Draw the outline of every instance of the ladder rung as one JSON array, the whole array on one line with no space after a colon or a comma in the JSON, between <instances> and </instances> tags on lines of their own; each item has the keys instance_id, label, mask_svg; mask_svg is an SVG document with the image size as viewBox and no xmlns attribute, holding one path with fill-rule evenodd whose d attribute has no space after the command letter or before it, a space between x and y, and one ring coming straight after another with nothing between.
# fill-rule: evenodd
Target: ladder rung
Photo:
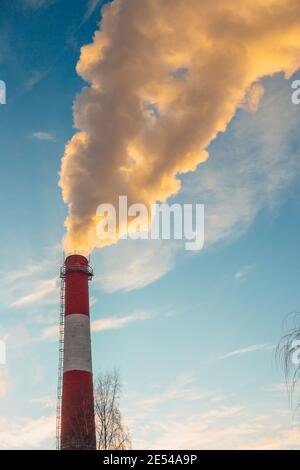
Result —
<instances>
[{"instance_id":1,"label":"ladder rung","mask_svg":"<svg viewBox=\"0 0 300 470\"><path fill-rule=\"evenodd\" d=\"M62 383L63 363L64 327L64 312L65 290L65 283L64 279L61 279L60 300L59 335L59 355L58 374L57 397L57 406L56 429L56 448L59 449L60 447L61 417L61 410L62 388Z\"/></svg>"}]
</instances>

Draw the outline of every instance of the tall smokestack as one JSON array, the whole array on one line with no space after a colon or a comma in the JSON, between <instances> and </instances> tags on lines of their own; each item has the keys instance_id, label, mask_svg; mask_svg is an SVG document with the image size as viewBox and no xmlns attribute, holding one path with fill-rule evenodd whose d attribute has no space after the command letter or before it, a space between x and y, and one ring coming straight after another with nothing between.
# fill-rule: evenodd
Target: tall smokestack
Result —
<instances>
[{"instance_id":1,"label":"tall smokestack","mask_svg":"<svg viewBox=\"0 0 300 470\"><path fill-rule=\"evenodd\" d=\"M86 258L80 255L72 255L66 258L61 275L65 282L65 301L63 374L62 393L61 416L61 435L60 450L96 450L93 386L89 306L89 296L88 281L92 278L93 274Z\"/></svg>"}]
</instances>

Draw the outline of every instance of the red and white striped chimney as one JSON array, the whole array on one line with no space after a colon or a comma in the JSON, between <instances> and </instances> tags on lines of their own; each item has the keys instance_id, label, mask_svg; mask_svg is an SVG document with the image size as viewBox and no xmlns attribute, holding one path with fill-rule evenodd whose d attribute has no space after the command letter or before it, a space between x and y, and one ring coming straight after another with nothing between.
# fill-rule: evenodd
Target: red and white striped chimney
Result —
<instances>
[{"instance_id":1,"label":"red and white striped chimney","mask_svg":"<svg viewBox=\"0 0 300 470\"><path fill-rule=\"evenodd\" d=\"M66 258L62 272L65 282L65 311L64 344L63 371L61 417L61 450L96 450L95 426L91 346L88 281L92 278L92 272L85 257L80 255L72 255Z\"/></svg>"}]
</instances>

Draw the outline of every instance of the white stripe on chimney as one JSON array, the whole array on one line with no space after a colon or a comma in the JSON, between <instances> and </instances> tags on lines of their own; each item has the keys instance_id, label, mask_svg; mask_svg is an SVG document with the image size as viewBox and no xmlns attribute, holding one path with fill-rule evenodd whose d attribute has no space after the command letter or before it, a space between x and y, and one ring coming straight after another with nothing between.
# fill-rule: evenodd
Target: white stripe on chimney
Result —
<instances>
[{"instance_id":1,"label":"white stripe on chimney","mask_svg":"<svg viewBox=\"0 0 300 470\"><path fill-rule=\"evenodd\" d=\"M64 334L64 355L63 372L78 370L92 372L91 346L90 329L90 320L89 316L82 314L78 314L74 314L66 315L65 319Z\"/></svg>"}]
</instances>

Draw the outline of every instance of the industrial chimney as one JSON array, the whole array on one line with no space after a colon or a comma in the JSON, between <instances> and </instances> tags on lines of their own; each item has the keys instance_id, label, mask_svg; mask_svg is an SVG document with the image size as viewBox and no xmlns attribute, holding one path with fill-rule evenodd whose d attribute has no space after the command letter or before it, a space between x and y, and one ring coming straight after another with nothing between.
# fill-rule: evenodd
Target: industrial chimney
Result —
<instances>
[{"instance_id":1,"label":"industrial chimney","mask_svg":"<svg viewBox=\"0 0 300 470\"><path fill-rule=\"evenodd\" d=\"M62 389L60 443L60 450L96 450L95 426L91 346L88 281L92 279L93 273L86 258L80 255L72 255L66 258L61 273L61 277L64 284L64 339L62 347L63 352L62 377Z\"/></svg>"}]
</instances>

